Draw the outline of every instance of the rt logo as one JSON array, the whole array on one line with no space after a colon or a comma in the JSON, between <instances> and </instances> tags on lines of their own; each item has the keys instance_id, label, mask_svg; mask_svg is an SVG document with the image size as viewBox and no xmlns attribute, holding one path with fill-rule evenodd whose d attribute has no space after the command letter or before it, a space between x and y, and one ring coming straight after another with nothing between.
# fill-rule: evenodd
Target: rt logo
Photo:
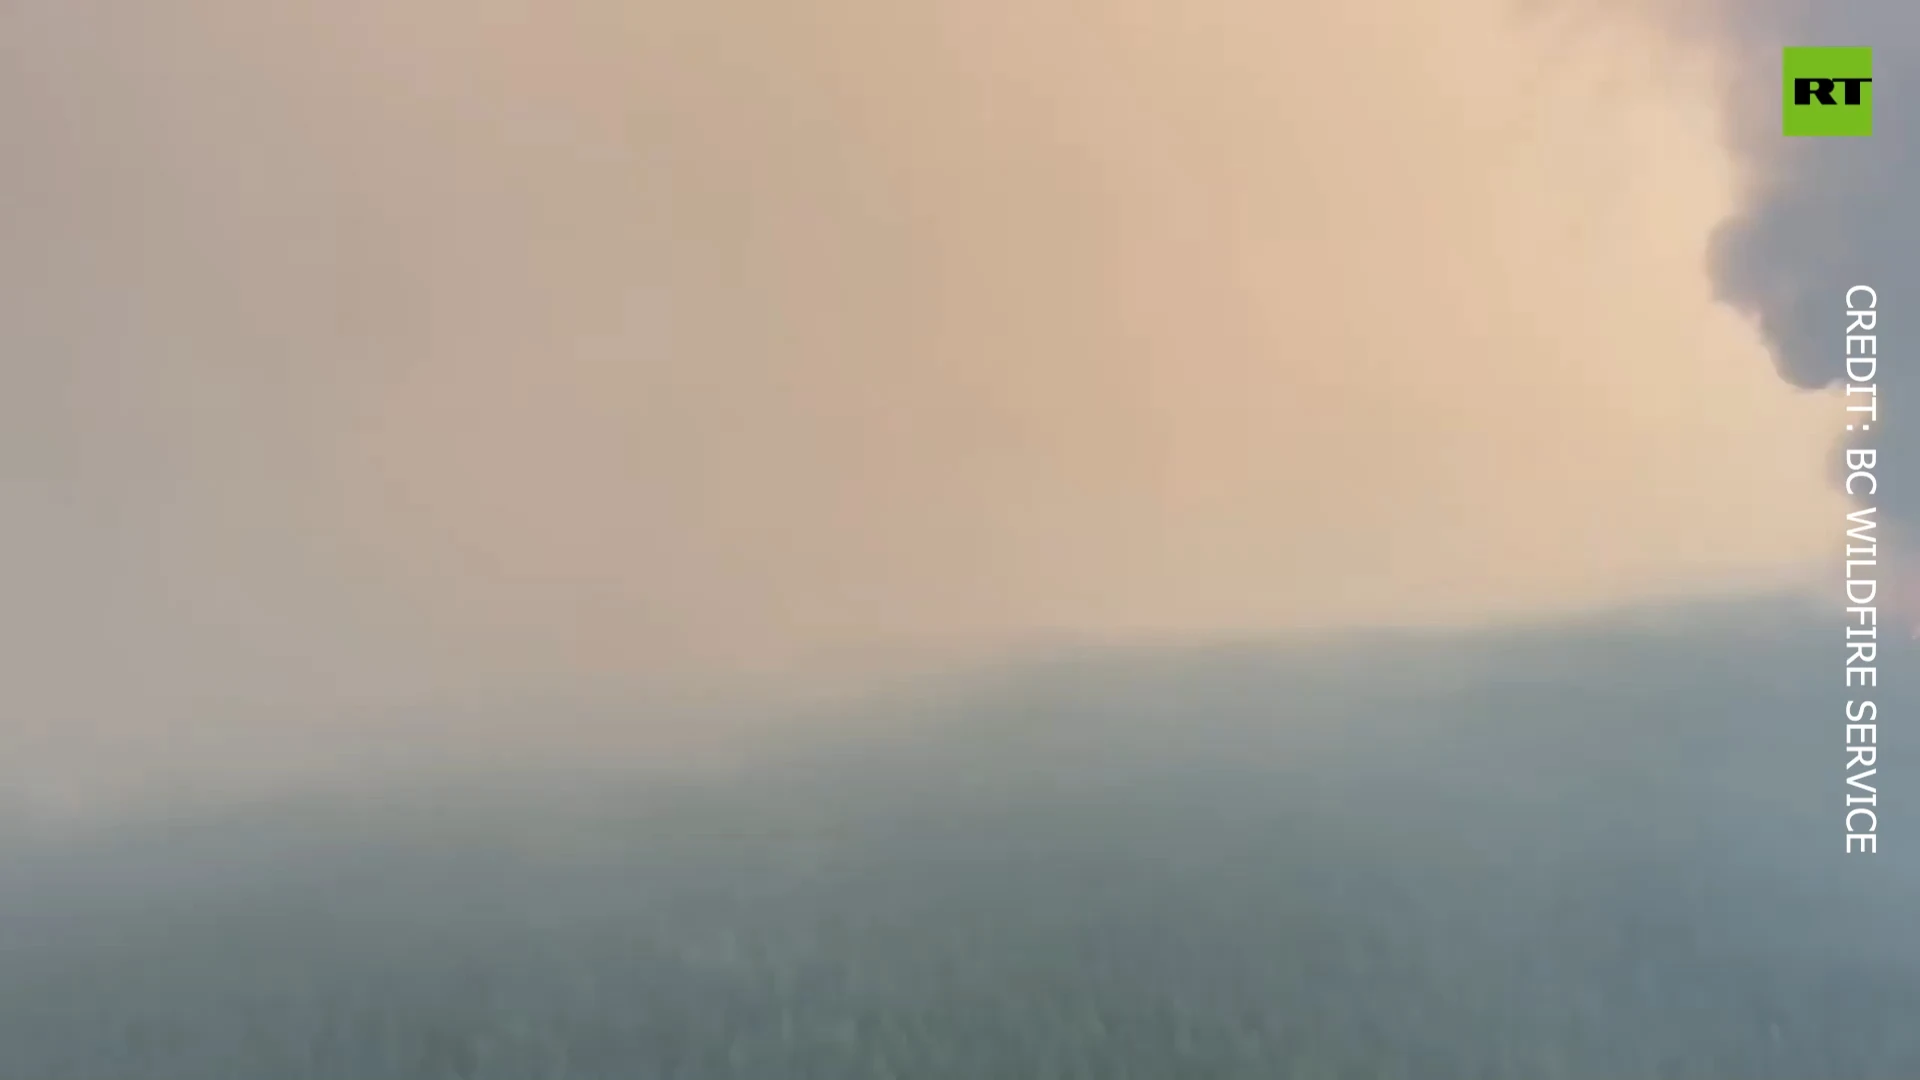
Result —
<instances>
[{"instance_id":1,"label":"rt logo","mask_svg":"<svg viewBox=\"0 0 1920 1080\"><path fill-rule=\"evenodd\" d=\"M1786 47L1783 53L1783 134L1787 136L1871 136L1873 128L1872 49L1863 47Z\"/></svg>"}]
</instances>

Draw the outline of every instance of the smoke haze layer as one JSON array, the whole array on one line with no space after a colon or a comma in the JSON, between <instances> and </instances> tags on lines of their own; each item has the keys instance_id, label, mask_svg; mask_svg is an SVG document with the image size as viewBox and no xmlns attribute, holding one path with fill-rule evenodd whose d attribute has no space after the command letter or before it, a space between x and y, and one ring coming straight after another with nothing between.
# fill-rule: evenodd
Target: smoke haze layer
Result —
<instances>
[{"instance_id":1,"label":"smoke haze layer","mask_svg":"<svg viewBox=\"0 0 1920 1080\"><path fill-rule=\"evenodd\" d=\"M382 725L420 745L513 735L531 753L587 744L486 703L790 690L803 673L941 664L1052 640L1155 638L1371 625L1474 625L1631 599L1780 586L1828 553L1827 403L1796 396L1767 374L1763 340L1716 299L1704 252L1740 195L1737 161L1722 141L1719 53L1637 16L1530 22L1501 0L1372 8L1247 4L892 3L237 3L197 0L150 11L100 2L21 0L0 11L0 99L18 163L0 181L4 531L0 768L32 778L205 765L235 775L314 757ZM642 707L619 723L668 754L707 729Z\"/></svg>"}]
</instances>

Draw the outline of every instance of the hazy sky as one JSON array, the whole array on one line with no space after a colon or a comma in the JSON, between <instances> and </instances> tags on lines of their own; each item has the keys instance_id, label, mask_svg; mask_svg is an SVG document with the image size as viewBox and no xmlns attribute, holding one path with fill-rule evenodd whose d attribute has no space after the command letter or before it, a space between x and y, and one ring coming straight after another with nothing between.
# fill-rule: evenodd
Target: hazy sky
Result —
<instances>
[{"instance_id":1,"label":"hazy sky","mask_svg":"<svg viewBox=\"0 0 1920 1080\"><path fill-rule=\"evenodd\" d=\"M8 0L0 11L0 118L12 146L0 185L0 521L4 534L0 759L163 753L242 725L305 737L361 707L899 658L1046 636L1172 634L1390 622L1468 623L1633 598L1765 586L1831 570L1837 501L1824 466L1836 405L1777 380L1753 325L1714 302L1705 252L1742 179L1722 144L1717 57L1631 21L1543 19L1502 0L1369 4L1011 0L313 2Z\"/></svg>"}]
</instances>

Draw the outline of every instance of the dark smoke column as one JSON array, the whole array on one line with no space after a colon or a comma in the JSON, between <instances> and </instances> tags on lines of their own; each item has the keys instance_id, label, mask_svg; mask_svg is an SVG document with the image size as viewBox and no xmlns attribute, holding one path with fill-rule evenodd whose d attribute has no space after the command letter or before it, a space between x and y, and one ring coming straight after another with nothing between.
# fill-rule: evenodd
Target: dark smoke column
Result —
<instances>
[{"instance_id":1,"label":"dark smoke column","mask_svg":"<svg viewBox=\"0 0 1920 1080\"><path fill-rule=\"evenodd\" d=\"M1816 390L1846 381L1845 357L1838 319L1846 289L1865 282L1878 292L1884 334L1876 381L1879 409L1871 443L1879 453L1877 504L1891 539L1911 539L1920 520L1920 435L1904 406L1918 396L1902 392L1920 381L1920 365L1902 361L1897 315L1920 295L1920 108L1915 108L1913 75L1920 67L1920 5L1907 0L1809 0L1786 2L1730 4L1728 32L1740 39L1741 70L1729 102L1734 135L1752 186L1747 205L1717 235L1711 260L1714 279L1721 299L1758 320L1780 375L1795 386ZM1781 49L1787 45L1861 45L1873 47L1874 134L1867 137L1785 137L1780 133Z\"/></svg>"}]
</instances>

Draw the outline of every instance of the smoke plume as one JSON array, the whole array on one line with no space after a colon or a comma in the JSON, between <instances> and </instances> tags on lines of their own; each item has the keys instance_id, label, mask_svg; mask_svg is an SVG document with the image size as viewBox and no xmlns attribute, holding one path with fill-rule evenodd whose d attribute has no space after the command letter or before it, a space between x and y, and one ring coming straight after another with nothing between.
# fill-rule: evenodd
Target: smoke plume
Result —
<instances>
[{"instance_id":1,"label":"smoke plume","mask_svg":"<svg viewBox=\"0 0 1920 1080\"><path fill-rule=\"evenodd\" d=\"M1839 3L1782 3L1728 6L1738 57L1730 107L1734 139L1750 170L1746 203L1715 237L1712 268L1720 296L1758 321L1781 377L1799 388L1822 389L1843 381L1844 293L1854 285L1870 285L1879 295L1882 360L1877 369L1879 417L1873 426L1876 437L1849 443L1876 446L1881 464L1874 502L1910 536L1920 505L1920 426L1904 415L1920 371L1900 354L1902 314L1920 291L1920 266L1913 257L1920 231L1910 189L1920 142L1920 114L1914 111L1909 75L1920 52L1920 18L1911 5L1881 0L1852 0ZM1782 45L1861 45L1874 47L1875 131L1869 138L1785 138L1779 132L1780 52Z\"/></svg>"}]
</instances>

